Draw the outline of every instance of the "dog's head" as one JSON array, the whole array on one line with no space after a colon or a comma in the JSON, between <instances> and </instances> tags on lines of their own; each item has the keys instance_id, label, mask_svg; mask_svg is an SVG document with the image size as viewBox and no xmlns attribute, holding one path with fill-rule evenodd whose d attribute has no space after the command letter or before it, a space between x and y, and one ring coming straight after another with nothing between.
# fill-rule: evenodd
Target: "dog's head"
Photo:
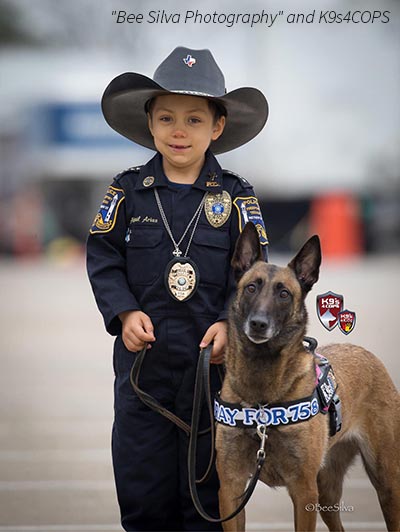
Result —
<instances>
[{"instance_id":1,"label":"dog's head","mask_svg":"<svg viewBox=\"0 0 400 532\"><path fill-rule=\"evenodd\" d=\"M238 239L232 261L232 265L238 284L238 290L233 306L235 323L252 343L260 344L272 341L277 345L283 345L294 335L302 337L305 331L307 316L304 300L307 294L318 279L321 260L321 252L319 238L315 235L309 239L298 253L285 268L264 262L257 232L253 224L248 222Z\"/></svg>"}]
</instances>

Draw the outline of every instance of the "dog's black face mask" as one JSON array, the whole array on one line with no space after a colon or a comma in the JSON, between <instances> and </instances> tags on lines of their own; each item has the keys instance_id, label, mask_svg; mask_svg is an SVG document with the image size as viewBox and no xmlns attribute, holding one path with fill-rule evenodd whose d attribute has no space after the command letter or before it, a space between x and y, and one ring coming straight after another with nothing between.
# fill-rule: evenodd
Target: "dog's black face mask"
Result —
<instances>
[{"instance_id":1,"label":"dog's black face mask","mask_svg":"<svg viewBox=\"0 0 400 532\"><path fill-rule=\"evenodd\" d=\"M304 301L306 295L318 278L321 255L318 236L312 237L303 247L293 260L284 268L263 262L263 258L256 229L252 223L248 223L239 237L232 260L232 265L238 282L238 291L234 306L235 311L234 316L235 324L253 344L273 343L278 347L285 344L287 338L292 337L295 330L300 329L299 334L305 328L307 317Z\"/></svg>"}]
</instances>

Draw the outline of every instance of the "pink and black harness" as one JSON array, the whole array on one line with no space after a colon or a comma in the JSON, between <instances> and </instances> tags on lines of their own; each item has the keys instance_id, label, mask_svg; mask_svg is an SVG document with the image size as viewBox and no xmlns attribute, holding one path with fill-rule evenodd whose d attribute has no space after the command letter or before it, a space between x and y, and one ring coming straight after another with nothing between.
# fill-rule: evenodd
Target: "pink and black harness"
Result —
<instances>
[{"instance_id":1,"label":"pink and black harness","mask_svg":"<svg viewBox=\"0 0 400 532\"><path fill-rule=\"evenodd\" d=\"M239 403L230 403L222 400L219 392L214 398L214 417L217 422L230 427L247 428L257 429L261 424L267 427L275 427L295 424L309 420L319 413L329 414L330 426L330 436L335 435L341 428L342 417L341 412L341 402L336 392L337 384L332 367L327 359L313 350L313 341L308 342L313 353L319 360L315 365L316 378L313 393L306 397L296 400L285 402L251 406L244 406ZM305 341L311 340L316 341L307 337Z\"/></svg>"}]
</instances>

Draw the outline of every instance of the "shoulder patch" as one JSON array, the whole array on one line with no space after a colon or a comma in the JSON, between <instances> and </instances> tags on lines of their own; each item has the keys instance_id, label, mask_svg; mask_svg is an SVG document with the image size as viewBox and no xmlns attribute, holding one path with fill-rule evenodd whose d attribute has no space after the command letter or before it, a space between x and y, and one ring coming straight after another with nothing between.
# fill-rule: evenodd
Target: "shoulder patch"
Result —
<instances>
[{"instance_id":1,"label":"shoulder patch","mask_svg":"<svg viewBox=\"0 0 400 532\"><path fill-rule=\"evenodd\" d=\"M110 232L114 227L119 207L122 202L125 198L124 190L110 185L108 189L97 214L93 222L90 232L92 234Z\"/></svg>"},{"instance_id":2,"label":"shoulder patch","mask_svg":"<svg viewBox=\"0 0 400 532\"><path fill-rule=\"evenodd\" d=\"M237 210L239 223L239 230L241 233L247 222L252 222L255 226L258 232L260 242L263 246L268 244L268 239L264 223L258 201L255 196L250 196L246 197L236 197L233 202Z\"/></svg>"},{"instance_id":3,"label":"shoulder patch","mask_svg":"<svg viewBox=\"0 0 400 532\"><path fill-rule=\"evenodd\" d=\"M114 180L117 181L121 178L126 174L130 172L132 172L139 173L142 166L135 166L128 168L120 172L115 176Z\"/></svg>"},{"instance_id":4,"label":"shoulder patch","mask_svg":"<svg viewBox=\"0 0 400 532\"><path fill-rule=\"evenodd\" d=\"M240 182L244 188L252 188L252 185L243 177L238 174L226 169L223 169L223 173L237 178Z\"/></svg>"}]
</instances>

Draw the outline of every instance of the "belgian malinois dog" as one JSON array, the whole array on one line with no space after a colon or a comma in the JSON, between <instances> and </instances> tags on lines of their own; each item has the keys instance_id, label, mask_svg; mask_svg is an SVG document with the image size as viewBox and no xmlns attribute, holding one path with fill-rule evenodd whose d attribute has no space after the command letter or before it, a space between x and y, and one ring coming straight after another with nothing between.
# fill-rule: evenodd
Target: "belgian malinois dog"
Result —
<instances>
[{"instance_id":1,"label":"belgian malinois dog","mask_svg":"<svg viewBox=\"0 0 400 532\"><path fill-rule=\"evenodd\" d=\"M359 453L367 473L376 490L388 531L400 531L400 396L382 363L372 354L361 347L349 344L332 344L318 350L330 363L334 371L342 410L342 429L330 437L329 415L319 412L301 423L266 427L265 460L259 479L270 486L285 486L293 502L295 531L312 531L316 529L317 511L309 511L322 507L321 516L330 531L344 531L339 512L343 479L346 471ZM311 395L315 389L318 357L305 347L303 340L306 330L307 314L304 301L307 294L318 279L321 260L320 242L317 236L311 237L286 268L263 262L257 233L252 223L248 223L238 240L232 263L238 282L237 293L230 310L228 347L226 354L226 374L220 396L223 401L246 407L290 402ZM216 438L217 468L221 485L219 495L221 516L228 516L237 507L250 476L254 470L260 439L255 429L218 424ZM223 525L225 531L245 531L245 514L244 510Z\"/></svg>"}]
</instances>

